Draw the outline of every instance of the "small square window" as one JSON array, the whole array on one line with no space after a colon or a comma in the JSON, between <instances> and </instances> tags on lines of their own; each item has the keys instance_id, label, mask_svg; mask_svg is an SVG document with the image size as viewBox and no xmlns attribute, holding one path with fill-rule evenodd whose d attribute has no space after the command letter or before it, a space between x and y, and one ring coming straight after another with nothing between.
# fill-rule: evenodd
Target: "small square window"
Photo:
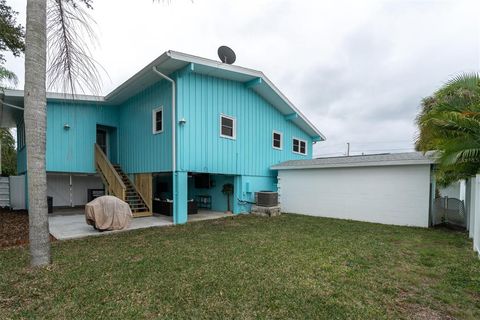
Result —
<instances>
[{"instance_id":1,"label":"small square window","mask_svg":"<svg viewBox=\"0 0 480 320\"><path fill-rule=\"evenodd\" d=\"M280 132L274 131L272 135L272 145L274 149L277 149L281 150L282 148L282 133Z\"/></svg>"},{"instance_id":2,"label":"small square window","mask_svg":"<svg viewBox=\"0 0 480 320\"><path fill-rule=\"evenodd\" d=\"M159 133L163 131L163 107L159 107L159 108L153 110L152 117L152 124L153 134L155 134Z\"/></svg>"},{"instance_id":3,"label":"small square window","mask_svg":"<svg viewBox=\"0 0 480 320\"><path fill-rule=\"evenodd\" d=\"M298 153L304 155L308 154L307 153L306 144L306 142L307 141L294 138L293 139L292 150L294 153Z\"/></svg>"},{"instance_id":4,"label":"small square window","mask_svg":"<svg viewBox=\"0 0 480 320\"><path fill-rule=\"evenodd\" d=\"M220 129L220 136L223 137L233 139L237 138L236 137L236 123L235 118L230 117L223 115L221 115L220 124L221 128Z\"/></svg>"}]
</instances>

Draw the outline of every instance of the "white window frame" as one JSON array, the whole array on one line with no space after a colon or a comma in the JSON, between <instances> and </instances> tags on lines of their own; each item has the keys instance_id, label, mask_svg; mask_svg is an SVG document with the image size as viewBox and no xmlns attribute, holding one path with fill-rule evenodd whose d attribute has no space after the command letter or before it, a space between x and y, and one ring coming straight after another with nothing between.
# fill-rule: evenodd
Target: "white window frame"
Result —
<instances>
[{"instance_id":1,"label":"white window frame","mask_svg":"<svg viewBox=\"0 0 480 320\"><path fill-rule=\"evenodd\" d=\"M303 155L307 155L308 153L308 145L306 140L294 137L292 137L292 153ZM299 142L299 150L298 152L294 151L294 140L298 140ZM302 154L300 145L302 141L303 142L305 143L305 153L303 153Z\"/></svg>"},{"instance_id":2,"label":"white window frame","mask_svg":"<svg viewBox=\"0 0 480 320\"><path fill-rule=\"evenodd\" d=\"M220 114L219 122L220 136L220 137L229 139L234 140L236 140L236 118L224 114ZM232 130L233 136L223 135L222 132L222 118L224 118L232 120L233 126Z\"/></svg>"},{"instance_id":3,"label":"white window frame","mask_svg":"<svg viewBox=\"0 0 480 320\"><path fill-rule=\"evenodd\" d=\"M162 133L164 128L164 117L163 106L161 106L152 110L152 133L155 134ZM161 130L156 130L156 115L160 110L161 112L161 118L162 126Z\"/></svg>"},{"instance_id":4,"label":"white window frame","mask_svg":"<svg viewBox=\"0 0 480 320\"><path fill-rule=\"evenodd\" d=\"M283 150L283 133L279 131L273 130L272 135L272 148L278 150ZM280 135L280 147L276 147L274 144L274 134L276 134ZM293 150L293 147L292 148Z\"/></svg>"}]
</instances>

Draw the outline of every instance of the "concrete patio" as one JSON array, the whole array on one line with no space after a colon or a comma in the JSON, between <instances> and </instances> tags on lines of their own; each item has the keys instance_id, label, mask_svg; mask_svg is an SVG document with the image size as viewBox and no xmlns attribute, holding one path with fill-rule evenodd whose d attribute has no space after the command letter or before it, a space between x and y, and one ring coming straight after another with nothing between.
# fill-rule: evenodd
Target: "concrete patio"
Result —
<instances>
[{"instance_id":1,"label":"concrete patio","mask_svg":"<svg viewBox=\"0 0 480 320\"><path fill-rule=\"evenodd\" d=\"M49 226L50 232L56 239L61 240L76 239L91 236L96 236L105 235L117 232L155 227L171 226L173 225L173 221L172 217L154 214L153 216L132 219L131 223L128 229L123 230L99 232L85 222L85 217L82 209L69 209L67 210L58 210L49 216ZM222 212L218 212L205 210L199 210L197 214L188 216L188 222L216 219L232 216L233 215Z\"/></svg>"}]
</instances>

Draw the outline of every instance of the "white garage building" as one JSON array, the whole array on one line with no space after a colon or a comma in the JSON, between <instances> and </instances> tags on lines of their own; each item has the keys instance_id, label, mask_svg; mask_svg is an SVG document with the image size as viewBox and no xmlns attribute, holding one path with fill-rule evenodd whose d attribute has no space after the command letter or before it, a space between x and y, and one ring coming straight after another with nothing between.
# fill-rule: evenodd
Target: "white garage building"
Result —
<instances>
[{"instance_id":1,"label":"white garage building","mask_svg":"<svg viewBox=\"0 0 480 320\"><path fill-rule=\"evenodd\" d=\"M433 166L434 162L430 156L425 156L419 152L369 155L356 156L321 158L309 160L298 160L283 162L271 168L278 171L278 187L280 204L283 212L303 214L316 216L355 220L387 224L426 227L430 225L430 218L435 186L433 174Z\"/></svg>"}]
</instances>

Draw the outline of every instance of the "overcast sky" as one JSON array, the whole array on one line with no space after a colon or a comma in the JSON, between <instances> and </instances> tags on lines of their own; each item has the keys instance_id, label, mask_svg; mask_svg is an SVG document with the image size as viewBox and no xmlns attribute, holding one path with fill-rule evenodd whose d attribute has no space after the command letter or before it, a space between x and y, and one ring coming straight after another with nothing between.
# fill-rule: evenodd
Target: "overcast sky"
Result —
<instances>
[{"instance_id":1,"label":"overcast sky","mask_svg":"<svg viewBox=\"0 0 480 320\"><path fill-rule=\"evenodd\" d=\"M94 56L106 70L102 92L106 94L165 51L170 49L217 60L216 50L221 45L228 45L237 52L237 65L262 70L277 86L320 130L327 137L327 141L315 144L314 152L316 156L342 155L346 150L346 142L350 142L352 153L400 152L412 150L416 130L414 122L421 98L430 94L451 77L459 73L480 70L480 8L477 1L434 1L380 0L376 1L266 0L193 0L172 0L169 5L155 3L151 0L94 0L93 16L100 45L93 50ZM20 79L19 88L23 88L23 58L8 58L7 67L16 72ZM7 0L20 14L20 21L25 22L25 0Z\"/></svg>"}]
</instances>

